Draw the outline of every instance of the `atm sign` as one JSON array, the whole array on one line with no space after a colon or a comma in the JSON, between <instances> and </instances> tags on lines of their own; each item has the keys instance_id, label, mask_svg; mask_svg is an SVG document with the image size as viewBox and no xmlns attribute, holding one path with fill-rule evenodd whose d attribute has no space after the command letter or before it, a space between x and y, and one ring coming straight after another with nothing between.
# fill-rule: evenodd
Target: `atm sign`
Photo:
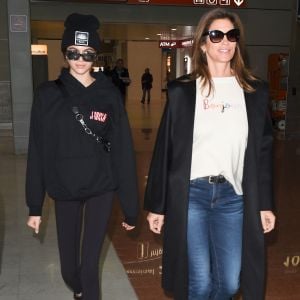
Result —
<instances>
[{"instance_id":1,"label":"atm sign","mask_svg":"<svg viewBox=\"0 0 300 300\"><path fill-rule=\"evenodd\" d=\"M167 41L160 41L159 43L159 47L162 48L178 48L178 41L174 41L168 40L169 41L165 40Z\"/></svg>"},{"instance_id":2,"label":"atm sign","mask_svg":"<svg viewBox=\"0 0 300 300\"><path fill-rule=\"evenodd\" d=\"M159 47L162 48L187 48L192 46L193 42L193 40L191 39L187 39L183 40L163 40L159 41Z\"/></svg>"}]
</instances>

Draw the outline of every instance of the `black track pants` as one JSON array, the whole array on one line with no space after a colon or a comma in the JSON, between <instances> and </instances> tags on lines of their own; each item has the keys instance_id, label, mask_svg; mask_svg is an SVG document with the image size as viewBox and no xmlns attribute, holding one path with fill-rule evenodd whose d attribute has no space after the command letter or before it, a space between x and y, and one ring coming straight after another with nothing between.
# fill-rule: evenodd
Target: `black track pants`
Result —
<instances>
[{"instance_id":1,"label":"black track pants","mask_svg":"<svg viewBox=\"0 0 300 300\"><path fill-rule=\"evenodd\" d=\"M85 300L100 300L99 283L99 257L105 236L106 230L112 207L113 193L108 193L103 195L91 198L85 201L55 201L56 222L57 226L58 243L60 258L62 276L66 284L76 293L83 292ZM82 246L80 251L80 237L83 229Z\"/></svg>"}]
</instances>

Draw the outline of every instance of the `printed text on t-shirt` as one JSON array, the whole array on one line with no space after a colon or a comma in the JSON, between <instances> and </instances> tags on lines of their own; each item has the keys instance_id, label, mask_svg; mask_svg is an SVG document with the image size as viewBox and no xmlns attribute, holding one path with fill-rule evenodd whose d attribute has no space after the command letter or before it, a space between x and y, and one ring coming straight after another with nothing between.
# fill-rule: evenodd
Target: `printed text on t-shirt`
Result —
<instances>
[{"instance_id":1,"label":"printed text on t-shirt","mask_svg":"<svg viewBox=\"0 0 300 300\"><path fill-rule=\"evenodd\" d=\"M209 103L209 99L205 98L204 100L203 98L203 107L205 110L210 109L220 109L222 113L224 113L226 109L231 107L231 104L227 103Z\"/></svg>"}]
</instances>

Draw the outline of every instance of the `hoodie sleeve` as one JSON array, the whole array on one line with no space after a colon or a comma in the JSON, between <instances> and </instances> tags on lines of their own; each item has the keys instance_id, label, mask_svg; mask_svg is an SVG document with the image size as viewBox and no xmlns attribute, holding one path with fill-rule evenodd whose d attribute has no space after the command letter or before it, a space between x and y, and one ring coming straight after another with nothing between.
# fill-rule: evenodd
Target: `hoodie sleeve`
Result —
<instances>
[{"instance_id":1,"label":"hoodie sleeve","mask_svg":"<svg viewBox=\"0 0 300 300\"><path fill-rule=\"evenodd\" d=\"M43 134L42 115L41 100L37 91L32 107L31 114L29 141L27 164L26 177L26 203L29 209L29 216L41 216L42 212L42 208L45 195L45 190L43 174L43 163L42 159L43 149L42 144Z\"/></svg>"},{"instance_id":2,"label":"hoodie sleeve","mask_svg":"<svg viewBox=\"0 0 300 300\"><path fill-rule=\"evenodd\" d=\"M124 108L123 104L120 103L121 109L119 117L119 122L117 126L117 130L118 132L116 140L116 146L112 145L115 157L116 165L115 165L117 174L118 182L118 194L123 212L125 216L125 222L130 225L136 225L139 208L138 193L137 182L136 169L135 156L130 128L127 115Z\"/></svg>"}]
</instances>

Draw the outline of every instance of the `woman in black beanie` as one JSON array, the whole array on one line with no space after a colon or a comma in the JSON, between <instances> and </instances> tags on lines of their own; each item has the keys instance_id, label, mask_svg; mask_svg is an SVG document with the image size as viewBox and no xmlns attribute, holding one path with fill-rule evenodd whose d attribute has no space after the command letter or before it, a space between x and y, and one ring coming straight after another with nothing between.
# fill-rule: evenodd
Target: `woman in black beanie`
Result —
<instances>
[{"instance_id":1,"label":"woman in black beanie","mask_svg":"<svg viewBox=\"0 0 300 300\"><path fill-rule=\"evenodd\" d=\"M69 67L63 71L57 80L43 83L36 91L32 108L26 182L26 201L29 208L29 218L27 224L38 233L41 220L43 202L46 193L54 200L56 217L57 231L62 276L67 285L74 291L74 299L98 300L100 296L98 262L112 206L114 192L118 193L125 219L122 225L126 230L131 230L135 227L138 211L138 198L133 147L128 119L122 103L122 97L114 85L101 72L92 74L92 66L97 57L100 46L100 40L97 31L99 24L97 18L91 15L72 14L66 19L61 48Z\"/></svg>"}]
</instances>

